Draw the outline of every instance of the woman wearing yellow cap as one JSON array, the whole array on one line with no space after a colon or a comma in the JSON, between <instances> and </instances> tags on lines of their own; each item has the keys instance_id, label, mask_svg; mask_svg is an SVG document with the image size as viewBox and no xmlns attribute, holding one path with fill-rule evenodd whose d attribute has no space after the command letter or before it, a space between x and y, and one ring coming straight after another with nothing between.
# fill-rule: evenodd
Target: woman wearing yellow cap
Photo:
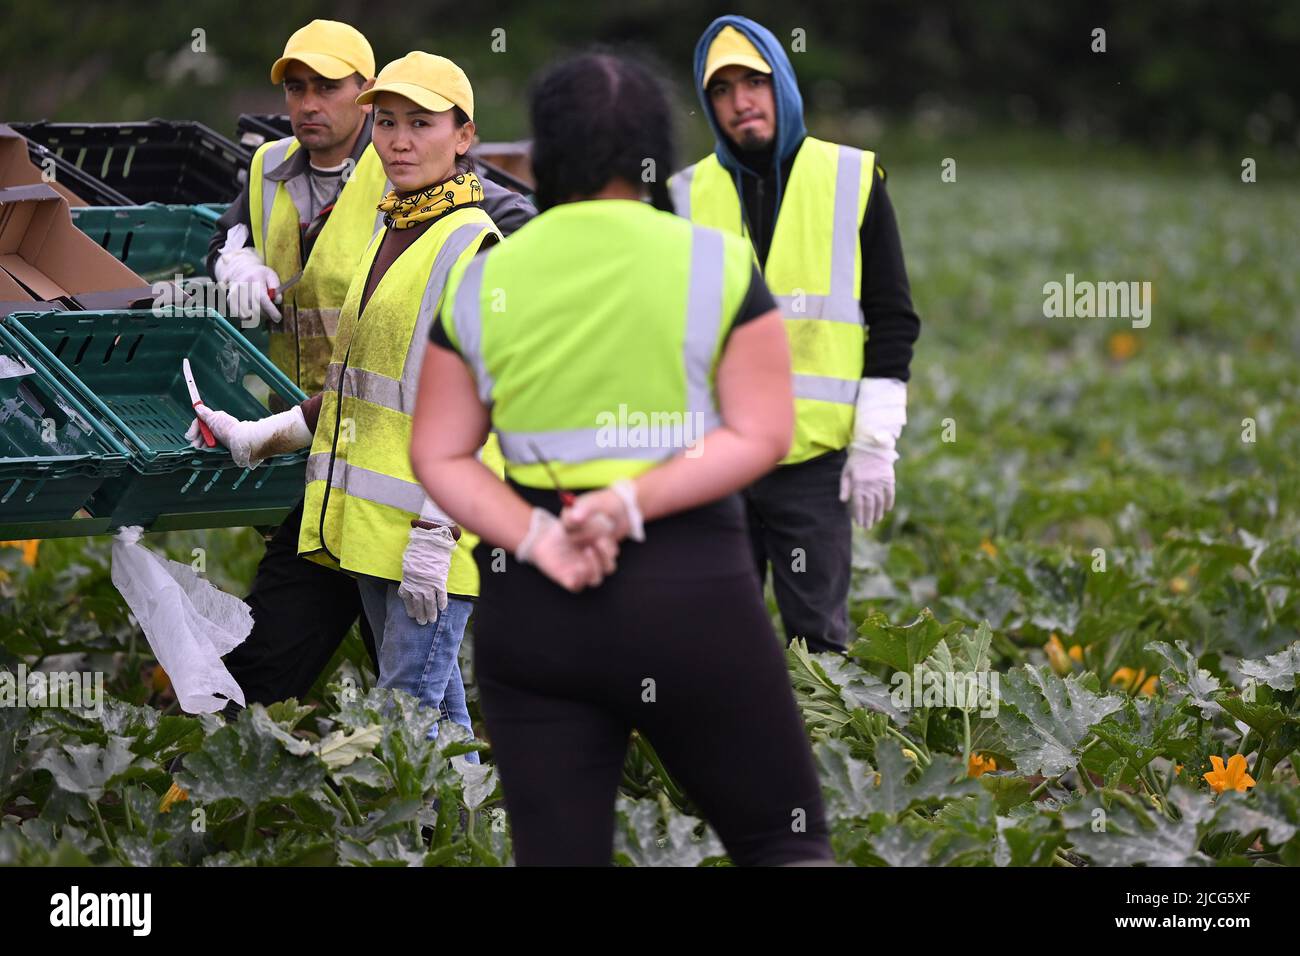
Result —
<instances>
[{"instance_id":1,"label":"woman wearing yellow cap","mask_svg":"<svg viewBox=\"0 0 1300 956\"><path fill-rule=\"evenodd\" d=\"M474 134L472 89L464 72L447 58L416 51L388 64L356 102L374 106L373 143L393 188L379 205L385 224L362 257L343 306L324 389L301 406L251 423L199 406L198 413L239 464L252 465L272 454L311 443L299 554L354 574L379 648L380 686L404 690L463 726L470 726L457 656L479 581L470 553L477 538L462 531L424 492L410 469L411 416L428 332L451 267L498 240L501 234L481 206L482 188L467 157ZM499 455L494 446L483 448L483 459L499 469Z\"/></svg>"}]
</instances>

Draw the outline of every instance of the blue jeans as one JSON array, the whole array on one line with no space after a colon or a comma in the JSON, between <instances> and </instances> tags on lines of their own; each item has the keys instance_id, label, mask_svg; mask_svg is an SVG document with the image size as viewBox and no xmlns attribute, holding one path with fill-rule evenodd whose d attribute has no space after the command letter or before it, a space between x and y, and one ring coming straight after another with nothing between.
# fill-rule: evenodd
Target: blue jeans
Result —
<instances>
[{"instance_id":1,"label":"blue jeans","mask_svg":"<svg viewBox=\"0 0 1300 956\"><path fill-rule=\"evenodd\" d=\"M440 719L450 719L472 731L458 655L473 602L449 595L447 605L433 624L421 625L408 615L396 582L368 576L358 576L357 580L364 608L374 634L379 658L379 686L403 691L417 698L423 706L440 711ZM470 763L480 763L476 752L465 755ZM429 736L437 737L436 723Z\"/></svg>"}]
</instances>

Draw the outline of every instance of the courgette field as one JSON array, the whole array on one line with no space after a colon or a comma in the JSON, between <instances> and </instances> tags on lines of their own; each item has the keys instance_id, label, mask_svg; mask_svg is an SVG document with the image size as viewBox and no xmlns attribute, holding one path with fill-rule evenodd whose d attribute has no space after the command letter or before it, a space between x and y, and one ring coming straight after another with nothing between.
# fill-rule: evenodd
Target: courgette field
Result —
<instances>
[{"instance_id":1,"label":"courgette field","mask_svg":"<svg viewBox=\"0 0 1300 956\"><path fill-rule=\"evenodd\" d=\"M916 348L893 512L855 541L852 615L858 634L845 655L810 655L796 642L786 656L822 780L838 859L856 865L1128 866L1295 865L1300 862L1300 691L1300 392L1295 233L1300 197L1290 184L1240 183L1236 167L1152 170L962 164L958 183L940 182L938 162L889 170L922 332ZM374 676L357 639L348 640L306 701L252 708L235 723L183 715L110 582L108 539L44 541L36 556L0 547L0 666L104 671L111 698L97 717L57 708L0 707L0 863L138 865L502 865L511 862L510 830L489 748L449 729L428 742L429 716L373 687ZM632 741L619 800L616 861L633 866L725 864L722 846L643 740ZM201 568L218 587L243 594L262 549L248 530L151 535L148 545ZM1151 320L1045 317L1044 285L1066 278L1151 282ZM899 701L899 687L993 687L996 708L973 698ZM167 765L184 754L176 780L189 797L159 809L173 781ZM473 714L477 706L470 654L464 660ZM480 767L457 758L474 746L485 749Z\"/></svg>"}]
</instances>

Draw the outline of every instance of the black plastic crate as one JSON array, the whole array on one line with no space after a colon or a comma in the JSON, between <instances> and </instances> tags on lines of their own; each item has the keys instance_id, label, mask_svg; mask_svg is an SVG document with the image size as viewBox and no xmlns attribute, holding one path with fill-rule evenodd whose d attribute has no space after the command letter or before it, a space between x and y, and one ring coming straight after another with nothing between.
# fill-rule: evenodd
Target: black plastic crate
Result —
<instances>
[{"instance_id":1,"label":"black plastic crate","mask_svg":"<svg viewBox=\"0 0 1300 956\"><path fill-rule=\"evenodd\" d=\"M29 160L43 171L52 160L55 180L91 206L114 206L133 205L132 201L122 193L95 178L39 143L27 139Z\"/></svg>"},{"instance_id":2,"label":"black plastic crate","mask_svg":"<svg viewBox=\"0 0 1300 956\"><path fill-rule=\"evenodd\" d=\"M60 123L44 121L10 124L17 132L46 148L85 175L120 193L126 201L117 200L113 205L228 203L237 197L246 179L251 152L199 122L154 119L140 122L104 123ZM76 193L75 183L66 180L65 184Z\"/></svg>"}]
</instances>

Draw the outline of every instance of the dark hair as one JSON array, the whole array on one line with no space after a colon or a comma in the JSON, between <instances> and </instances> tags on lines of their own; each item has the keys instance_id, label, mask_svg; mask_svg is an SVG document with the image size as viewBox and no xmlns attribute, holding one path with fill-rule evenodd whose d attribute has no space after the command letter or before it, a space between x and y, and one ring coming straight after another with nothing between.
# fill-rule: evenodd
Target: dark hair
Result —
<instances>
[{"instance_id":1,"label":"dark hair","mask_svg":"<svg viewBox=\"0 0 1300 956\"><path fill-rule=\"evenodd\" d=\"M533 136L531 160L536 184L535 195L539 209L547 209L575 195L593 195L617 177L634 184L642 181L646 160L653 160L653 180L648 184L653 205L660 210L674 211L666 182L674 168L675 144L670 99L655 73L642 62L606 51L591 51L560 62L535 79L529 100Z\"/></svg>"},{"instance_id":2,"label":"dark hair","mask_svg":"<svg viewBox=\"0 0 1300 956\"><path fill-rule=\"evenodd\" d=\"M472 147L462 155L457 155L455 163L457 170L461 172L473 171L475 167L475 159ZM455 124L458 129L466 125L470 120L468 115L460 106L453 106L453 116Z\"/></svg>"}]
</instances>

